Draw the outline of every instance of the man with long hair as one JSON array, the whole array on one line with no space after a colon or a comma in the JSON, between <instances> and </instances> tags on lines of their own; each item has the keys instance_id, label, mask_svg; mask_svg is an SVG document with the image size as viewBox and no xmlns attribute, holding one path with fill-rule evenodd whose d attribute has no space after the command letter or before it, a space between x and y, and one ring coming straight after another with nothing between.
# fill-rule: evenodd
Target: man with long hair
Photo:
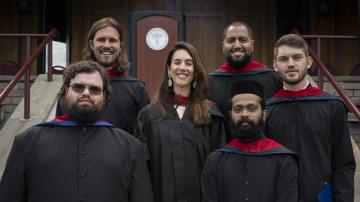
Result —
<instances>
[{"instance_id":1,"label":"man with long hair","mask_svg":"<svg viewBox=\"0 0 360 202\"><path fill-rule=\"evenodd\" d=\"M99 20L93 24L88 34L86 46L83 50L83 59L97 62L106 70L111 88L112 96L108 107L103 114L102 119L107 121L113 124L117 127L125 130L132 134L133 134L134 125L138 112L149 103L149 97L144 86L144 83L128 75L128 71L130 66L126 52L126 48L124 44L123 34L119 23L113 18L108 17ZM61 111L56 114L61 114Z\"/></svg>"}]
</instances>

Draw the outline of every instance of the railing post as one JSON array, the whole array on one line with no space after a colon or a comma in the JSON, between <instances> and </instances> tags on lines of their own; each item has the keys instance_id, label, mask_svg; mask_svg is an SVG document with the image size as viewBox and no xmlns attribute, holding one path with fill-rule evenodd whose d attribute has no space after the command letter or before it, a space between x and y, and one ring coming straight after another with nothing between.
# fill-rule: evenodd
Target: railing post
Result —
<instances>
[{"instance_id":1,"label":"railing post","mask_svg":"<svg viewBox=\"0 0 360 202\"><path fill-rule=\"evenodd\" d=\"M30 66L39 55L44 49L47 43L55 37L59 35L56 29L52 29L47 35L41 34L0 34L0 37L26 37L26 62L22 65L20 69L15 75L10 82L0 93L0 104L2 103L20 79L24 76L24 119L30 119L30 70ZM37 48L33 54L31 54L31 37L46 37ZM52 57L49 64L52 66ZM52 56L52 51L50 55Z\"/></svg>"},{"instance_id":2,"label":"railing post","mask_svg":"<svg viewBox=\"0 0 360 202\"><path fill-rule=\"evenodd\" d=\"M53 80L52 75L52 40L50 40L48 44L48 58L47 56L48 62L48 68L47 66L48 74L48 81L52 81Z\"/></svg>"},{"instance_id":3,"label":"railing post","mask_svg":"<svg viewBox=\"0 0 360 202\"><path fill-rule=\"evenodd\" d=\"M318 79L318 86L320 89L324 89L324 81L323 74L320 68L319 67L317 71ZM317 37L317 55L320 60L321 48L321 37Z\"/></svg>"},{"instance_id":4,"label":"railing post","mask_svg":"<svg viewBox=\"0 0 360 202\"><path fill-rule=\"evenodd\" d=\"M29 119L30 117L30 68L28 68L24 76L24 119ZM31 52L31 37L27 36L29 37L26 37L26 58L30 58Z\"/></svg>"}]
</instances>

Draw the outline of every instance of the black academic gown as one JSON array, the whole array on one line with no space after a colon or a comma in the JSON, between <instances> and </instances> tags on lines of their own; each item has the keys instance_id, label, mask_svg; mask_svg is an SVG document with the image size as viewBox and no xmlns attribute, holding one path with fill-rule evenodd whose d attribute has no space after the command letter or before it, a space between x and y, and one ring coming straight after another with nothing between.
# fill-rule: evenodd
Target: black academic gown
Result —
<instances>
[{"instance_id":1,"label":"black academic gown","mask_svg":"<svg viewBox=\"0 0 360 202\"><path fill-rule=\"evenodd\" d=\"M150 179L141 143L127 132L116 128L105 122L98 122L91 126L83 126L71 121L61 118L54 121L34 126L16 137L7 162L0 184L0 202L77 202L81 201L96 202L146 202L153 201Z\"/></svg>"},{"instance_id":2,"label":"black academic gown","mask_svg":"<svg viewBox=\"0 0 360 202\"><path fill-rule=\"evenodd\" d=\"M222 114L223 114L227 123L231 123L231 119L229 113L231 106L231 96L230 92L231 86L234 82L242 80L251 80L256 81L260 83L264 86L264 95L265 99L271 98L273 95L281 89L283 85L278 73L262 64L252 60L249 64L244 67L240 68L232 68L229 64L225 64L217 69L217 70L209 74L209 99L217 103L217 106ZM227 137L228 141L231 139L230 134L230 126L231 125L227 124Z\"/></svg>"},{"instance_id":3,"label":"black academic gown","mask_svg":"<svg viewBox=\"0 0 360 202\"><path fill-rule=\"evenodd\" d=\"M140 111L144 107L149 104L149 97L145 88L144 83L134 78L127 76L122 76L120 77L110 77L109 81L111 88L111 101L107 108L104 112L102 119L109 122L113 124L117 127L123 129L132 134L133 134L137 116Z\"/></svg>"},{"instance_id":4,"label":"black academic gown","mask_svg":"<svg viewBox=\"0 0 360 202\"><path fill-rule=\"evenodd\" d=\"M107 72L109 79L111 100L107 107L103 113L102 120L106 121L121 129L122 129L132 134L134 133L134 129L137 116L140 110L149 104L150 100L144 84L143 82L131 77L124 73L115 72L111 69L108 69ZM58 103L57 109L56 116L60 116L64 114L59 104Z\"/></svg>"},{"instance_id":5,"label":"black academic gown","mask_svg":"<svg viewBox=\"0 0 360 202\"><path fill-rule=\"evenodd\" d=\"M202 174L202 186L203 202L246 202L250 201L255 202L297 202L297 193L298 189L297 184L298 168L295 154L276 142L270 139L261 139L251 143L244 143L237 139L233 139L227 146L210 154L204 166Z\"/></svg>"},{"instance_id":6,"label":"black academic gown","mask_svg":"<svg viewBox=\"0 0 360 202\"><path fill-rule=\"evenodd\" d=\"M167 109L167 116L160 120L158 109L153 105L149 105L139 113L135 136L145 143L149 154L150 162L150 173L153 186L155 202L201 202L200 176L203 165L209 153L225 144L225 134L222 115L216 109L212 108L211 111L212 120L210 124L199 126L195 126L187 109L182 119L180 120L174 108Z\"/></svg>"},{"instance_id":7,"label":"black academic gown","mask_svg":"<svg viewBox=\"0 0 360 202\"><path fill-rule=\"evenodd\" d=\"M355 164L349 132L347 124L347 109L341 100L337 97L330 95L319 89L314 87L309 87L304 90L295 92L293 91L282 90L267 102L267 109L268 113L266 126L268 135L272 138L284 145L299 155L299 191L300 201L305 202L313 202L318 201L318 194L324 189L332 186L333 198L334 201L349 202L354 200L354 176Z\"/></svg>"}]
</instances>

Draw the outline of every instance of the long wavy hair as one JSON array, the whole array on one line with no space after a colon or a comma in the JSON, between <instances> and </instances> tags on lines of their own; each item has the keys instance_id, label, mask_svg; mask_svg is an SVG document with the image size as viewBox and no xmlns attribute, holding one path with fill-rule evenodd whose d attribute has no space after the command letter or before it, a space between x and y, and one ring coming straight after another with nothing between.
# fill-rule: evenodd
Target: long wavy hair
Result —
<instances>
[{"instance_id":1,"label":"long wavy hair","mask_svg":"<svg viewBox=\"0 0 360 202\"><path fill-rule=\"evenodd\" d=\"M93 40L97 31L106 27L110 26L114 28L118 31L120 38L120 54L115 65L112 67L115 71L122 72L128 71L130 67L130 65L123 40L123 34L121 28L119 24L115 19L110 17L106 17L99 20L93 24L88 34L87 38L87 42L85 47L82 52L83 52L83 59L86 60L96 61L96 58L90 44Z\"/></svg>"},{"instance_id":2,"label":"long wavy hair","mask_svg":"<svg viewBox=\"0 0 360 202\"><path fill-rule=\"evenodd\" d=\"M194 80L196 80L197 84L195 88L191 87L191 90L189 98L189 109L193 120L196 125L203 125L209 123L211 120L211 116L209 110L209 103L207 99L208 91L208 87L207 74L198 51L190 44L185 42L177 42L168 54L162 80L161 83L160 88L155 96L153 104L159 108L160 112L161 118L163 118L167 115L166 110L172 107L171 97L176 95L172 87L168 87L167 83L168 81L168 71L171 67L171 64L174 53L178 50L182 49L188 52L191 57L193 61L194 71Z\"/></svg>"}]
</instances>

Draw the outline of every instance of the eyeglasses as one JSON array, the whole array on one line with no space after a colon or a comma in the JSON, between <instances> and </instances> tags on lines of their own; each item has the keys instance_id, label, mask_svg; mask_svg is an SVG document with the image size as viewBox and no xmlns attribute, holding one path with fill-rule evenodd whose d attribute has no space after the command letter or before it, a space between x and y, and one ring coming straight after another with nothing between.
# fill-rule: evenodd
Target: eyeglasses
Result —
<instances>
[{"instance_id":1,"label":"eyeglasses","mask_svg":"<svg viewBox=\"0 0 360 202\"><path fill-rule=\"evenodd\" d=\"M71 89L75 92L81 94L79 93L83 93L87 88L89 90L90 94L95 95L100 95L103 91L103 89L101 87L89 85L85 85L77 83L70 85Z\"/></svg>"}]
</instances>

